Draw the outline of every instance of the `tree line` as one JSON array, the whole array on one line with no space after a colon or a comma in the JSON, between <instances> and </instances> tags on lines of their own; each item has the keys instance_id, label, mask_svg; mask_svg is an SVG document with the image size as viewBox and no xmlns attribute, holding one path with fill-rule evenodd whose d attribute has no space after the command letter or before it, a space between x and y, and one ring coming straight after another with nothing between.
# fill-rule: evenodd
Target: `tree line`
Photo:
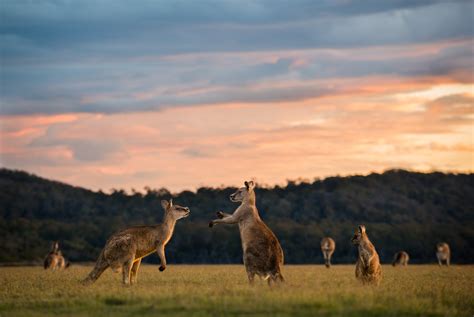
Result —
<instances>
[{"instance_id":1,"label":"tree line","mask_svg":"<svg viewBox=\"0 0 474 317\"><path fill-rule=\"evenodd\" d=\"M260 187L256 188L257 206L261 216L278 237L284 250L286 263L323 263L319 242L325 236L331 236L336 242L336 250L333 256L333 263L354 263L357 253L350 240L358 224L365 224L370 238L375 245L383 262L390 262L395 252L402 250L409 252L412 263L435 263L435 243L445 241L451 245L453 263L474 263L474 174L420 173L401 170L390 170L380 174L375 173L365 176L333 177L311 181L288 181L287 186ZM186 191L172 194L165 188L146 187L143 193L135 191L131 193L118 189L109 193L97 192L38 177L25 172L2 168L0 172L0 262L41 261L47 253L53 240L59 240L65 255L71 262L95 260L111 233L132 225L153 224L160 222L163 214L160 204L161 200L173 198L175 202L191 209L191 216L177 223L173 238L167 247L168 263L242 263L242 254L238 226L220 226L210 229L207 224L219 210L231 212L238 206L227 198L236 188L229 187L223 188L201 187L196 192ZM157 263L158 256L149 256L145 261Z\"/></svg>"}]
</instances>

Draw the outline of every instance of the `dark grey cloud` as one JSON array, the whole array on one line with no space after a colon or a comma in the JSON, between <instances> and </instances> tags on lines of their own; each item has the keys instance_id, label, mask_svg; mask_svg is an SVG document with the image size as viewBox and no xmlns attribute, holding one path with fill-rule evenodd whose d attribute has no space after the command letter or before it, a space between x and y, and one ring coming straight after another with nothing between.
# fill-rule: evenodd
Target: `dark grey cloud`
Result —
<instances>
[{"instance_id":1,"label":"dark grey cloud","mask_svg":"<svg viewBox=\"0 0 474 317\"><path fill-rule=\"evenodd\" d=\"M428 58L355 61L333 58L311 59L306 68L296 70L291 67L295 58L283 56L286 51L325 48L345 48L437 42L447 40L473 38L473 3L469 1L291 1L204 1L143 1L133 4L123 1L2 1L0 23L0 56L1 60L0 81L0 114L56 113L69 112L114 112L147 110L179 105L242 101L263 102L282 100L296 100L321 95L321 88L305 85L306 80L377 74L395 74L410 76L452 73L456 70L473 66L469 59L472 52L464 46L453 52L444 52ZM166 60L166 56L181 54L210 53L267 52L283 52L275 62L228 58L224 62L210 59L195 59L189 62ZM269 83L278 80L299 80L303 84L289 89L272 87L256 91L248 88L256 83ZM458 80L466 80L465 72L457 72Z\"/></svg>"},{"instance_id":2,"label":"dark grey cloud","mask_svg":"<svg viewBox=\"0 0 474 317\"><path fill-rule=\"evenodd\" d=\"M282 58L274 62L266 62L248 66L249 67L243 67L231 72L225 73L219 73L212 76L211 74L209 82L211 84L244 84L250 81L258 81L263 80L269 78L274 78L280 75L287 75L293 59L287 58Z\"/></svg>"},{"instance_id":3,"label":"dark grey cloud","mask_svg":"<svg viewBox=\"0 0 474 317\"><path fill-rule=\"evenodd\" d=\"M13 62L31 62L37 60L53 61L58 58L66 60L103 58L124 56L128 57L144 54L172 54L188 52L233 51L321 47L337 47L399 43L409 43L472 35L472 2L404 1L273 1L204 1L142 1L138 4L121 1L90 1L66 2L60 1L42 2L4 1L0 26L2 41L8 43L2 47L2 56Z\"/></svg>"}]
</instances>

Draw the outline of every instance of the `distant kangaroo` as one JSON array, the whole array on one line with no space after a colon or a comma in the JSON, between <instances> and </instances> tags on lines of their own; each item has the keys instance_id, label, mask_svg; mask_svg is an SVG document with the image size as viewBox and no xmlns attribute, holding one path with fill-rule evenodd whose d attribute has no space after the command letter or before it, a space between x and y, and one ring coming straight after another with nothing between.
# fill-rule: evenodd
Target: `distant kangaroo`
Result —
<instances>
[{"instance_id":1,"label":"distant kangaroo","mask_svg":"<svg viewBox=\"0 0 474 317\"><path fill-rule=\"evenodd\" d=\"M263 222L259 215L256 205L256 196L254 190L254 181L246 182L245 186L239 189L229 197L232 202L241 202L240 206L235 210L233 214L229 214L222 212L217 212L218 219L212 220L209 224L210 228L215 224L233 224L238 223L241 239L243 251L243 260L247 272L249 283L253 285L255 274L267 280L269 284L284 281L281 271L284 259L283 251L277 238L267 225Z\"/></svg>"},{"instance_id":2,"label":"distant kangaroo","mask_svg":"<svg viewBox=\"0 0 474 317\"><path fill-rule=\"evenodd\" d=\"M109 267L116 271L122 269L123 284L128 285L136 283L138 271L142 258L156 251L160 259L161 263L159 270L164 271L166 267L165 247L171 238L177 221L188 216L190 212L189 208L176 205L173 205L172 200L168 201L164 200L161 203L165 213L161 224L148 226L136 226L117 232L110 237L100 254L94 268L83 282L85 284L90 284L96 281L105 270Z\"/></svg>"},{"instance_id":3,"label":"distant kangaroo","mask_svg":"<svg viewBox=\"0 0 474 317\"><path fill-rule=\"evenodd\" d=\"M355 272L356 278L363 282L364 284L368 283L378 285L381 279L381 267L378 255L375 248L369 239L367 235L365 226L360 225L356 231L354 236L352 239L352 243L358 246L358 251L359 255L356 264L356 270Z\"/></svg>"},{"instance_id":4,"label":"distant kangaroo","mask_svg":"<svg viewBox=\"0 0 474 317\"><path fill-rule=\"evenodd\" d=\"M44 261L44 269L53 269L51 270L63 269L69 267L69 262L66 262L65 258L63 257L62 253L59 249L59 243L60 242L56 241L52 244L51 250L46 257Z\"/></svg>"},{"instance_id":5,"label":"distant kangaroo","mask_svg":"<svg viewBox=\"0 0 474 317\"><path fill-rule=\"evenodd\" d=\"M320 246L321 244L321 248L324 258L326 267L330 269L331 263L331 257L335 250L335 242L332 238L328 237L326 237L321 240Z\"/></svg>"},{"instance_id":6,"label":"distant kangaroo","mask_svg":"<svg viewBox=\"0 0 474 317\"><path fill-rule=\"evenodd\" d=\"M450 265L450 261L451 255L450 248L448 244L444 242L440 243L438 243L436 249L436 254L438 261L439 266L441 266L445 263L448 267Z\"/></svg>"},{"instance_id":7,"label":"distant kangaroo","mask_svg":"<svg viewBox=\"0 0 474 317\"><path fill-rule=\"evenodd\" d=\"M393 263L392 261L392 266L396 266L399 265L403 266L407 266L409 261L409 256L407 252L403 251L398 251L394 256Z\"/></svg>"}]
</instances>

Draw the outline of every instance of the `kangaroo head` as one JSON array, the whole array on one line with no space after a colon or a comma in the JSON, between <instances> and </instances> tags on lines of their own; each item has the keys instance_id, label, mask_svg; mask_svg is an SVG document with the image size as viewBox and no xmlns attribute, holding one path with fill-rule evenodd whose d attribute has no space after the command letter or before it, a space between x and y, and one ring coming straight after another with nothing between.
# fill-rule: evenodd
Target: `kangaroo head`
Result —
<instances>
[{"instance_id":1,"label":"kangaroo head","mask_svg":"<svg viewBox=\"0 0 474 317\"><path fill-rule=\"evenodd\" d=\"M366 229L364 225L359 225L357 229L356 228L355 233L351 241L352 241L352 243L356 245L360 244L360 243L366 234Z\"/></svg>"},{"instance_id":2,"label":"kangaroo head","mask_svg":"<svg viewBox=\"0 0 474 317\"><path fill-rule=\"evenodd\" d=\"M243 187L239 188L236 192L230 195L230 200L233 202L238 202L251 201L255 202L255 195L254 191L255 185L253 181L245 181L244 183L245 187Z\"/></svg>"},{"instance_id":3,"label":"kangaroo head","mask_svg":"<svg viewBox=\"0 0 474 317\"><path fill-rule=\"evenodd\" d=\"M190 213L190 209L187 207L183 207L178 205L174 205L172 201L172 199L168 200L170 201L164 200L161 201L161 204L165 212L165 216L171 217L176 220L187 217Z\"/></svg>"},{"instance_id":4,"label":"kangaroo head","mask_svg":"<svg viewBox=\"0 0 474 317\"><path fill-rule=\"evenodd\" d=\"M439 252L443 252L444 250L444 244L442 243L438 243L437 246L437 251Z\"/></svg>"},{"instance_id":5,"label":"kangaroo head","mask_svg":"<svg viewBox=\"0 0 474 317\"><path fill-rule=\"evenodd\" d=\"M58 241L54 241L52 244L51 248L51 252L56 253L59 251L59 243Z\"/></svg>"}]
</instances>

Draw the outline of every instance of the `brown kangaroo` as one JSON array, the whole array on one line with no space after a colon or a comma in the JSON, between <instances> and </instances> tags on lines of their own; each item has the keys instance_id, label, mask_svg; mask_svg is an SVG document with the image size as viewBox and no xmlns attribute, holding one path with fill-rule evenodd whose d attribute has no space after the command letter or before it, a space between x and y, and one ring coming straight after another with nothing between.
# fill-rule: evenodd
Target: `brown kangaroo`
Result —
<instances>
[{"instance_id":1,"label":"brown kangaroo","mask_svg":"<svg viewBox=\"0 0 474 317\"><path fill-rule=\"evenodd\" d=\"M189 208L177 205L173 205L172 200L168 201L164 200L160 203L165 211L162 223L157 225L131 227L113 234L109 239L100 254L94 268L82 283L89 284L95 282L105 270L109 267L116 271L122 269L123 284L128 285L136 283L138 271L142 258L156 251L160 259L161 263L159 270L164 271L166 267L165 248L172 236L176 222L180 219L188 216L190 212Z\"/></svg>"},{"instance_id":2,"label":"brown kangaroo","mask_svg":"<svg viewBox=\"0 0 474 317\"><path fill-rule=\"evenodd\" d=\"M326 237L321 240L320 246L321 244L321 248L324 258L325 262L325 266L330 269L331 263L331 257L335 250L335 242L332 238L328 237Z\"/></svg>"},{"instance_id":3,"label":"brown kangaroo","mask_svg":"<svg viewBox=\"0 0 474 317\"><path fill-rule=\"evenodd\" d=\"M448 244L444 242L440 243L438 243L436 247L436 254L438 261L439 266L442 266L444 262L448 267L450 264L451 252Z\"/></svg>"},{"instance_id":4,"label":"brown kangaroo","mask_svg":"<svg viewBox=\"0 0 474 317\"><path fill-rule=\"evenodd\" d=\"M215 224L233 224L238 223L241 239L243 251L243 260L247 272L249 283L253 285L255 274L267 280L269 286L272 283L284 281L281 271L284 259L283 251L277 238L267 225L263 222L259 215L256 205L256 196L254 190L254 181L245 182L245 187L240 188L229 197L232 202L241 202L240 206L235 210L233 214L229 214L222 212L217 212L218 219L212 220L209 224L210 228Z\"/></svg>"},{"instance_id":5,"label":"brown kangaroo","mask_svg":"<svg viewBox=\"0 0 474 317\"><path fill-rule=\"evenodd\" d=\"M363 282L364 284L369 283L377 285L380 283L382 273L380 264L379 257L374 246L370 241L367 235L365 226L360 225L356 231L354 236L352 239L352 243L358 246L358 251L359 255L356 264L356 270L355 272L356 278Z\"/></svg>"},{"instance_id":6,"label":"brown kangaroo","mask_svg":"<svg viewBox=\"0 0 474 317\"><path fill-rule=\"evenodd\" d=\"M396 266L399 265L403 266L407 266L409 261L409 256L407 252L403 251L400 251L395 254L394 259L392 263L392 266Z\"/></svg>"},{"instance_id":7,"label":"brown kangaroo","mask_svg":"<svg viewBox=\"0 0 474 317\"><path fill-rule=\"evenodd\" d=\"M45 258L44 263L44 269L50 269L54 270L63 269L69 267L69 262L66 262L65 258L63 257L62 253L59 249L59 243L60 242L56 241L52 244L51 250Z\"/></svg>"}]
</instances>

